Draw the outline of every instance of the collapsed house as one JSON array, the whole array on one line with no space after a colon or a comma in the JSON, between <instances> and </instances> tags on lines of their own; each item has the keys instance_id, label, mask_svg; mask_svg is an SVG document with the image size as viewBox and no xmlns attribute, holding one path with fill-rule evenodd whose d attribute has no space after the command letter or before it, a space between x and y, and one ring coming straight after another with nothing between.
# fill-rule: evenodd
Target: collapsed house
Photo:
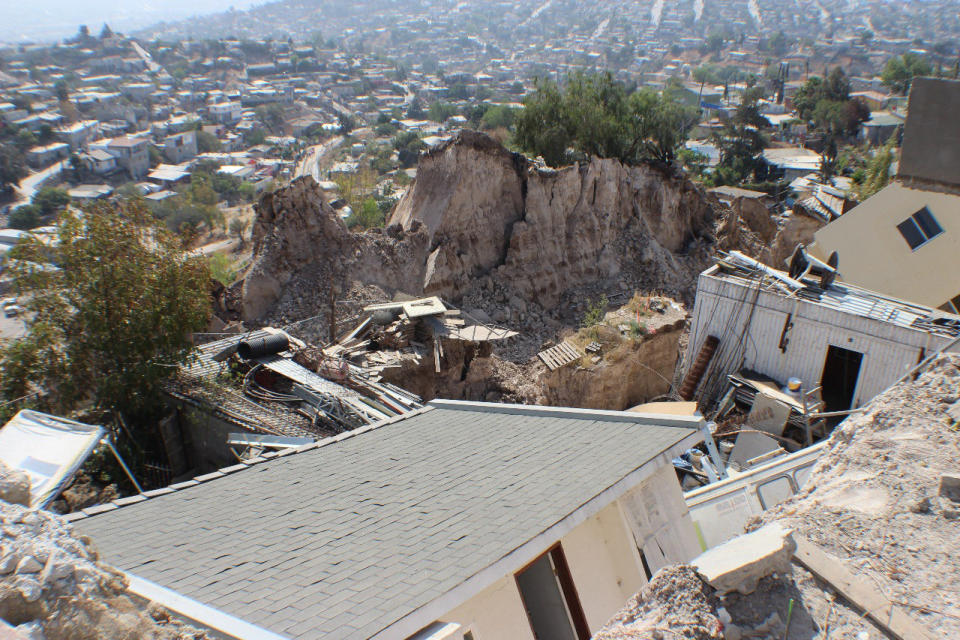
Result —
<instances>
[{"instance_id":1,"label":"collapsed house","mask_svg":"<svg viewBox=\"0 0 960 640\"><path fill-rule=\"evenodd\" d=\"M423 406L421 395L407 389L418 386L414 374L429 362L429 372L438 374L453 366L458 374L464 357L448 361L447 352L459 347L474 355L489 355L489 341L512 338L517 333L479 323L435 297L368 306L364 310L365 319L324 348L315 348L281 330L270 327L230 336L199 346L196 359L181 370L166 388L178 415L161 426L175 477L191 469L217 468L268 449L288 448L406 414Z\"/></svg>"}]
</instances>

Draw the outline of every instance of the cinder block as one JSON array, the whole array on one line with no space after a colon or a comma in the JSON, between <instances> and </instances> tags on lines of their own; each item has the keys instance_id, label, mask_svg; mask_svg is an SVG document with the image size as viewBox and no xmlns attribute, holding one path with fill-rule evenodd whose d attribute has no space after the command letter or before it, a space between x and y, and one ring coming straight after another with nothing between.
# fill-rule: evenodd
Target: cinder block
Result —
<instances>
[{"instance_id":1,"label":"cinder block","mask_svg":"<svg viewBox=\"0 0 960 640\"><path fill-rule=\"evenodd\" d=\"M754 532L740 536L705 552L693 560L691 564L696 568L701 578L720 593L735 591L748 594L755 590L759 580L776 572L786 572L790 570L791 559L796 547L791 530L785 529L777 522L765 526Z\"/></svg>"}]
</instances>

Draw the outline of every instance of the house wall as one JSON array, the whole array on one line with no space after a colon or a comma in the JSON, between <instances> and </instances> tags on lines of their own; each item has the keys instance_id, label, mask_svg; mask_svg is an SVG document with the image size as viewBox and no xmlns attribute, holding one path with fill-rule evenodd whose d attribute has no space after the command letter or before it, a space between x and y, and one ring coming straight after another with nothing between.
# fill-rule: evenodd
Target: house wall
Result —
<instances>
[{"instance_id":1,"label":"house wall","mask_svg":"<svg viewBox=\"0 0 960 640\"><path fill-rule=\"evenodd\" d=\"M724 384L726 375L745 367L784 382L791 377L801 378L807 390L819 386L828 347L832 345L864 353L853 406L861 406L888 387L919 361L921 350L928 354L950 342L948 338L796 299L789 299L771 291L761 291L752 312L750 308L755 289L747 284L701 273L691 327L691 334L683 364L685 374L708 335L720 337L720 344L699 390L704 391L711 383ZM786 334L787 341L785 353L778 347L787 317L791 312L793 326Z\"/></svg>"},{"instance_id":2,"label":"house wall","mask_svg":"<svg viewBox=\"0 0 960 640\"><path fill-rule=\"evenodd\" d=\"M644 548L653 572L665 564L690 560L700 552L691 520L674 469L665 465L640 485L602 509L559 540L590 630L595 634L646 582L637 546ZM461 634L470 630L475 640L534 640L514 575L507 575L440 618L444 622L455 622L461 625Z\"/></svg>"},{"instance_id":3,"label":"house wall","mask_svg":"<svg viewBox=\"0 0 960 640\"><path fill-rule=\"evenodd\" d=\"M817 232L811 251L821 259L836 250L838 254L840 271L845 281L892 296L933 307L939 307L960 293L960 216L956 213L960 205L960 195L909 188L893 183ZM898 225L924 206L928 207L944 232L912 250L898 230Z\"/></svg>"}]
</instances>

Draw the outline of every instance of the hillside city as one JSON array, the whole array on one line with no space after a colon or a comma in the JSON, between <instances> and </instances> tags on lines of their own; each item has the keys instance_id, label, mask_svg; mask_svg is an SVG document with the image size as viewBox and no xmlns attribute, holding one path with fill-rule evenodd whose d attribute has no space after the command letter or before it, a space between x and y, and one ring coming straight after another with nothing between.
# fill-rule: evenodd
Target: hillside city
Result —
<instances>
[{"instance_id":1,"label":"hillside city","mask_svg":"<svg viewBox=\"0 0 960 640\"><path fill-rule=\"evenodd\" d=\"M75 638L505 640L931 639L960 637L960 536L960 119L960 0L725 0L635 1L275 0L256 5L87 6L92 18L58 39L69 12L43 0L0 32L0 640L66 640Z\"/></svg>"}]
</instances>

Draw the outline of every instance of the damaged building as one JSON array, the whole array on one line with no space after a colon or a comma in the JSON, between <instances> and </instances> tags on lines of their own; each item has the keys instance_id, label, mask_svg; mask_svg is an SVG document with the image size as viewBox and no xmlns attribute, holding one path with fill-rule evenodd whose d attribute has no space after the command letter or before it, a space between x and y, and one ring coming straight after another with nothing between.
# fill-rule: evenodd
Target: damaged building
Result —
<instances>
[{"instance_id":1,"label":"damaged building","mask_svg":"<svg viewBox=\"0 0 960 640\"><path fill-rule=\"evenodd\" d=\"M862 406L930 354L946 346L960 334L960 317L939 310L902 301L827 277L779 272L733 252L700 275L689 340L681 368L690 398L699 400L702 407L715 407L728 387L728 375L745 369L778 382L783 388L792 377L800 381L804 393L818 389L824 412L843 411Z\"/></svg>"}]
</instances>

